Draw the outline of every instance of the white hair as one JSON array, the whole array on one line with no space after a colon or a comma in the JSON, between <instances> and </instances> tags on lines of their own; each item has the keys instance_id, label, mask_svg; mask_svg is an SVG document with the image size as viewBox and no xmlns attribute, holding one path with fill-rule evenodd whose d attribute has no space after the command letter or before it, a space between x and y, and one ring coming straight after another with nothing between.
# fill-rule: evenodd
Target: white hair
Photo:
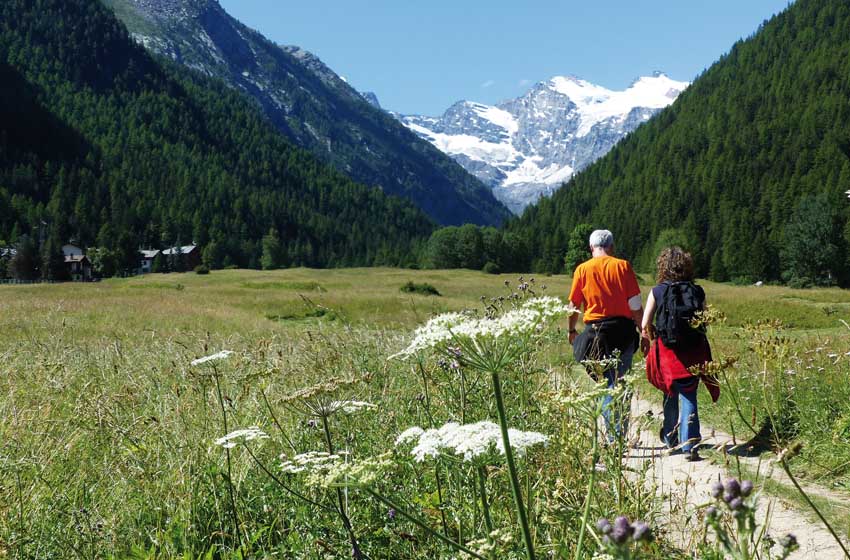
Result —
<instances>
[{"instance_id":1,"label":"white hair","mask_svg":"<svg viewBox=\"0 0 850 560\"><path fill-rule=\"evenodd\" d=\"M591 248L599 247L607 249L613 246L614 241L613 234L608 230L594 230L589 237L589 244Z\"/></svg>"}]
</instances>

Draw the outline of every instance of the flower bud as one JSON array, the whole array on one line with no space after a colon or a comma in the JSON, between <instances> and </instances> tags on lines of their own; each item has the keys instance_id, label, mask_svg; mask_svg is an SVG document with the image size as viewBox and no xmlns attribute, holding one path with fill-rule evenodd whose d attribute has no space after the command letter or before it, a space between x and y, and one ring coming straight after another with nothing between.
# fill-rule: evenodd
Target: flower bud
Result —
<instances>
[{"instance_id":1,"label":"flower bud","mask_svg":"<svg viewBox=\"0 0 850 560\"><path fill-rule=\"evenodd\" d=\"M610 534L613 528L610 522L607 518L600 518L597 522L596 526L600 533L604 535Z\"/></svg>"},{"instance_id":2,"label":"flower bud","mask_svg":"<svg viewBox=\"0 0 850 560\"><path fill-rule=\"evenodd\" d=\"M741 482L740 491L742 497L746 497L750 496L753 490L754 486L752 481L746 480Z\"/></svg>"},{"instance_id":3,"label":"flower bud","mask_svg":"<svg viewBox=\"0 0 850 560\"><path fill-rule=\"evenodd\" d=\"M739 497L741 488L738 480L734 478L730 478L725 482L724 486L725 494L731 495L733 499L734 498Z\"/></svg>"},{"instance_id":4,"label":"flower bud","mask_svg":"<svg viewBox=\"0 0 850 560\"><path fill-rule=\"evenodd\" d=\"M642 521L637 521L632 525L633 533L633 539L637 542L648 542L652 539L652 534L649 525Z\"/></svg>"},{"instance_id":5,"label":"flower bud","mask_svg":"<svg viewBox=\"0 0 850 560\"><path fill-rule=\"evenodd\" d=\"M628 519L624 516L620 516L615 519L612 532L611 533L611 537L615 544L624 544L631 535L633 531Z\"/></svg>"},{"instance_id":6,"label":"flower bud","mask_svg":"<svg viewBox=\"0 0 850 560\"><path fill-rule=\"evenodd\" d=\"M742 498L737 497L729 502L729 508L733 511L738 511L742 510L744 506Z\"/></svg>"},{"instance_id":7,"label":"flower bud","mask_svg":"<svg viewBox=\"0 0 850 560\"><path fill-rule=\"evenodd\" d=\"M716 499L719 499L722 495L724 491L724 487L722 482L718 480L712 485L711 492L711 496Z\"/></svg>"}]
</instances>

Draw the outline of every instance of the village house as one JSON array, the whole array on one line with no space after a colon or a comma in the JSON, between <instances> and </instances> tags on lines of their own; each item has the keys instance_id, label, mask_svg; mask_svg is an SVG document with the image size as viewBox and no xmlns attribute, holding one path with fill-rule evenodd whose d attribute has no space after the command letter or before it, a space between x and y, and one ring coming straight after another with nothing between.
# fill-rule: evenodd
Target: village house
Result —
<instances>
[{"instance_id":1,"label":"village house","mask_svg":"<svg viewBox=\"0 0 850 560\"><path fill-rule=\"evenodd\" d=\"M152 272L153 264L156 257L160 254L160 250L156 249L151 250L140 250L140 255L139 270L140 274L144 274Z\"/></svg>"},{"instance_id":2,"label":"village house","mask_svg":"<svg viewBox=\"0 0 850 560\"><path fill-rule=\"evenodd\" d=\"M65 244L62 248L65 264L69 277L74 281L90 281L92 278L92 270L91 263L80 247L70 244Z\"/></svg>"},{"instance_id":3,"label":"village house","mask_svg":"<svg viewBox=\"0 0 850 560\"><path fill-rule=\"evenodd\" d=\"M192 270L197 266L201 264L201 256L199 247L193 244L192 245L182 246L163 250L162 253L163 257L170 260L175 257L180 256L183 261L183 268L188 271Z\"/></svg>"}]
</instances>

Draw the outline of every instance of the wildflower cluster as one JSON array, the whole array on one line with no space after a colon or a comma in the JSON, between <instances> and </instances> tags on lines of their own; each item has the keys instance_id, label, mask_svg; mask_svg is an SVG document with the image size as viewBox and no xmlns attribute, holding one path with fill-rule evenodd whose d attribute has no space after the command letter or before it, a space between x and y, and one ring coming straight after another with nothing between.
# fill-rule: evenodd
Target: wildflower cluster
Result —
<instances>
[{"instance_id":1,"label":"wildflower cluster","mask_svg":"<svg viewBox=\"0 0 850 560\"><path fill-rule=\"evenodd\" d=\"M193 366L201 365L209 362L216 361L228 358L229 356L233 354L233 351L228 350L224 350L217 353L196 359L189 363Z\"/></svg>"},{"instance_id":2,"label":"wildflower cluster","mask_svg":"<svg viewBox=\"0 0 850 560\"><path fill-rule=\"evenodd\" d=\"M514 537L511 531L507 529L494 529L486 537L473 540L466 543L466 546L480 556L490 558L498 553L508 549L514 543ZM458 556L459 559L469 559L474 558L469 553L461 552Z\"/></svg>"},{"instance_id":3,"label":"wildflower cluster","mask_svg":"<svg viewBox=\"0 0 850 560\"><path fill-rule=\"evenodd\" d=\"M559 316L578 312L571 304L565 305L558 298L546 296L528 300L518 307L498 316L480 318L461 313L448 313L435 317L414 332L414 338L404 350L392 356L406 358L426 349L436 347L454 339L466 339L475 341L485 339L498 339L504 337L513 337L529 335L535 332L546 322Z\"/></svg>"},{"instance_id":4,"label":"wildflower cluster","mask_svg":"<svg viewBox=\"0 0 850 560\"><path fill-rule=\"evenodd\" d=\"M766 536L762 539L763 532L757 528L755 514L756 508L753 482L746 480L740 481L735 478L729 478L724 482L716 481L711 488L711 495L716 504L708 507L705 512L705 522L715 533L720 544L727 554L735 558L749 559L756 558L756 549L760 547L765 551L761 557L770 557L770 551L774 544L778 544L780 548L779 554L772 557L780 560L784 560L799 546L795 537L789 533L777 542ZM722 522L726 513L731 514L735 521L735 531Z\"/></svg>"},{"instance_id":5,"label":"wildflower cluster","mask_svg":"<svg viewBox=\"0 0 850 560\"><path fill-rule=\"evenodd\" d=\"M283 405L299 413L320 418L326 418L340 411L350 413L377 407L369 402L344 399L339 398L345 393L349 393L358 385L371 380L371 374L367 373L359 377L342 378L338 377L330 377L325 382L297 390L281 399Z\"/></svg>"},{"instance_id":6,"label":"wildflower cluster","mask_svg":"<svg viewBox=\"0 0 850 560\"><path fill-rule=\"evenodd\" d=\"M717 481L713 484L711 492L712 497L726 505L728 509L737 514L745 513L752 505L745 504L744 500L752 494L753 490L753 483L747 480L740 482L736 478L731 478L724 482ZM718 514L718 509L714 506L710 506L706 511L706 519L716 518Z\"/></svg>"},{"instance_id":7,"label":"wildflower cluster","mask_svg":"<svg viewBox=\"0 0 850 560\"><path fill-rule=\"evenodd\" d=\"M290 460L283 455L281 456L282 462L280 466L282 472L290 474L298 474L304 472L325 472L342 460L346 452L342 452L331 454L327 452L315 451L311 451L293 456Z\"/></svg>"},{"instance_id":8,"label":"wildflower cluster","mask_svg":"<svg viewBox=\"0 0 850 560\"><path fill-rule=\"evenodd\" d=\"M256 425L248 428L236 430L227 434L224 436L215 440L214 443L226 449L234 448L239 442L246 442L254 440L265 439L270 437Z\"/></svg>"},{"instance_id":9,"label":"wildflower cluster","mask_svg":"<svg viewBox=\"0 0 850 560\"><path fill-rule=\"evenodd\" d=\"M416 442L410 453L417 462L422 462L429 458L436 458L443 452L450 452L458 456L462 456L464 461L473 461L480 457L491 454L492 450L497 449L501 455L505 454L500 425L489 421L483 421L475 423L462 425L451 422L437 429L424 430L418 427L410 428L398 436L396 446L404 445ZM517 455L522 456L529 447L548 442L548 436L536 432L508 429L511 448Z\"/></svg>"},{"instance_id":10,"label":"wildflower cluster","mask_svg":"<svg viewBox=\"0 0 850 560\"><path fill-rule=\"evenodd\" d=\"M307 484L311 486L325 488L361 488L370 486L393 465L391 458L392 454L388 452L378 456L355 461L335 462L327 463L327 468L315 469L308 475Z\"/></svg>"},{"instance_id":11,"label":"wildflower cluster","mask_svg":"<svg viewBox=\"0 0 850 560\"><path fill-rule=\"evenodd\" d=\"M328 404L328 409L334 412L341 411L347 414L350 414L362 411L376 409L377 405L365 401L349 400L342 400L340 401L333 401Z\"/></svg>"},{"instance_id":12,"label":"wildflower cluster","mask_svg":"<svg viewBox=\"0 0 850 560\"><path fill-rule=\"evenodd\" d=\"M648 524L639 520L632 522L625 516L619 516L612 522L605 518L600 519L597 523L597 529L602 535L602 542L605 548L605 552L614 558L630 558L630 551L632 546L639 543L650 543L653 539L652 531Z\"/></svg>"}]
</instances>

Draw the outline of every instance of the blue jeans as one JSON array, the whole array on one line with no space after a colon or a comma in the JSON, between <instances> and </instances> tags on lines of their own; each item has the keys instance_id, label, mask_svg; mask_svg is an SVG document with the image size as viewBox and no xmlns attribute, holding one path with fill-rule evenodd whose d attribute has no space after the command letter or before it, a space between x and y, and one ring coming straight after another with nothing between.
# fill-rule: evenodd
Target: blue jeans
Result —
<instances>
[{"instance_id":1,"label":"blue jeans","mask_svg":"<svg viewBox=\"0 0 850 560\"><path fill-rule=\"evenodd\" d=\"M606 428L608 441L612 444L618 437L625 437L628 431L628 417L630 410L631 393L627 392L621 401L613 402L611 395L605 395L602 399L601 409ZM615 388L618 381L630 370L635 348L631 346L627 349L622 351L619 357L619 363L616 370L609 370L604 373L609 390Z\"/></svg>"},{"instance_id":2,"label":"blue jeans","mask_svg":"<svg viewBox=\"0 0 850 560\"><path fill-rule=\"evenodd\" d=\"M663 426L663 438L668 447L676 447L679 443L683 443L681 450L688 452L701 440L700 427L697 405L697 390L699 386L698 379L693 380L678 380L674 382L672 388L674 395L664 397L663 406L664 417Z\"/></svg>"}]
</instances>

